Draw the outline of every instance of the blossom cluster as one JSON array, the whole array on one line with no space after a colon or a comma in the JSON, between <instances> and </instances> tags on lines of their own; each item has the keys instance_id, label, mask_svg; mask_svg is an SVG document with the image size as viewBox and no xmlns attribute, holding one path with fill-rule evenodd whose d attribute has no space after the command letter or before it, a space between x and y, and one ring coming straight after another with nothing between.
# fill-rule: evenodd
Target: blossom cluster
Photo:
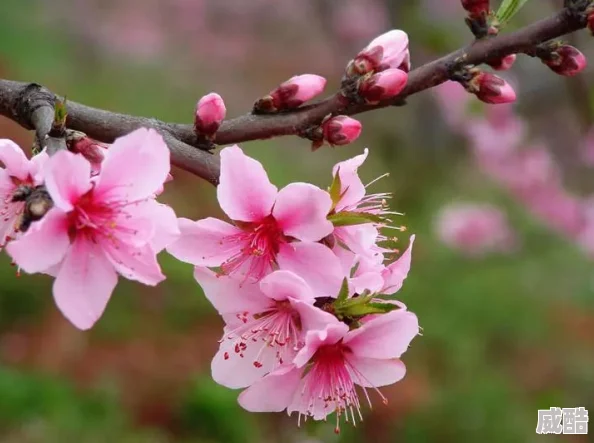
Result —
<instances>
[{"instance_id":1,"label":"blossom cluster","mask_svg":"<svg viewBox=\"0 0 594 443\"><path fill-rule=\"evenodd\" d=\"M90 329L103 313L120 276L153 286L165 279L155 256L163 250L195 266L194 277L226 323L219 350L212 362L213 379L229 388L246 388L239 397L240 405L251 411L296 411L301 416L321 419L334 412L348 420L355 421L361 414L356 385L367 391L402 379L406 370L400 358L419 331L417 317L392 297L401 287L410 269L412 241L405 252L395 250L395 239L381 234L384 229L404 230L391 224L396 213L388 210L389 193L369 194L357 173L369 151L334 166L331 185L327 191L307 183L291 183L280 190L270 182L262 165L235 145L221 150L221 174L217 194L219 203L231 222L210 218L194 221L177 217L172 209L156 201L170 177L169 151L161 135L151 129L139 129L107 146L76 137L70 148L48 157L45 150L28 160L21 149L9 140L0 140L2 215L3 246L19 269L27 273L43 273L54 277L53 294L57 305L67 319L79 329ZM210 112L199 112L200 121L207 121Z\"/></svg>"},{"instance_id":2,"label":"blossom cluster","mask_svg":"<svg viewBox=\"0 0 594 443\"><path fill-rule=\"evenodd\" d=\"M232 223L209 217L198 221L179 219L181 237L166 248L172 255L195 266L194 276L225 322L219 350L212 361L212 375L216 382L231 388L247 388L239 395L239 402L245 409L256 412L284 411L319 420L336 411L338 431L340 415L353 422L361 417L357 385L365 391L396 382L404 376L406 369L399 358L419 331L417 319L403 304L391 298L400 289L409 271L412 244L391 264L389 259L399 252L390 247L394 242L380 233L381 228L390 228L392 213L387 206L388 193L368 194L357 172L369 152L337 164L333 170L333 179L328 191L306 183L291 183L280 190L270 182L262 164L246 155L238 146L221 150L221 172L217 195L221 207Z\"/></svg>"}]
</instances>

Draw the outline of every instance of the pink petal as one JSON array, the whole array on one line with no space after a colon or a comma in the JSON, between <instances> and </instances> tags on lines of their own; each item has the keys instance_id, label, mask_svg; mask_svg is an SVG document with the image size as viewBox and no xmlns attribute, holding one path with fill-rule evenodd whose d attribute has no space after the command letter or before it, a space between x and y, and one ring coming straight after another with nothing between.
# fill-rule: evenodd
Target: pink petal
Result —
<instances>
[{"instance_id":1,"label":"pink petal","mask_svg":"<svg viewBox=\"0 0 594 443\"><path fill-rule=\"evenodd\" d=\"M323 330L332 324L336 325L340 323L338 319L333 315L314 306L310 303L299 300L289 299L290 302L293 308L299 313L301 325L304 337L309 331Z\"/></svg>"},{"instance_id":2,"label":"pink petal","mask_svg":"<svg viewBox=\"0 0 594 443\"><path fill-rule=\"evenodd\" d=\"M291 272L283 270L278 270L261 279L260 286L261 292L272 299L280 301L290 299L290 298L313 303L315 299L314 295L305 281L297 275Z\"/></svg>"},{"instance_id":3,"label":"pink petal","mask_svg":"<svg viewBox=\"0 0 594 443\"><path fill-rule=\"evenodd\" d=\"M406 368L400 359L390 359L386 360L380 359L349 356L348 361L351 367L349 368L354 382L363 387L379 387L389 385L401 380L404 376L406 372Z\"/></svg>"},{"instance_id":4,"label":"pink petal","mask_svg":"<svg viewBox=\"0 0 594 443\"><path fill-rule=\"evenodd\" d=\"M292 362L298 367L302 367L307 364L321 346L326 345L333 345L346 336L348 337L349 327L344 323L337 321L328 323L323 330L311 330L306 332L304 345L300 350Z\"/></svg>"},{"instance_id":5,"label":"pink petal","mask_svg":"<svg viewBox=\"0 0 594 443\"><path fill-rule=\"evenodd\" d=\"M277 194L277 187L271 184L261 163L245 155L238 146L232 146L224 149L220 152L221 162L220 184L217 189L217 197L223 211L233 220L248 221L258 221L270 214Z\"/></svg>"},{"instance_id":6,"label":"pink petal","mask_svg":"<svg viewBox=\"0 0 594 443\"><path fill-rule=\"evenodd\" d=\"M29 165L29 171L30 175L33 179L34 185L39 185L43 184L44 180L43 172L46 164L50 158L44 148L44 150L31 158Z\"/></svg>"},{"instance_id":7,"label":"pink petal","mask_svg":"<svg viewBox=\"0 0 594 443\"><path fill-rule=\"evenodd\" d=\"M117 283L117 274L98 246L83 237L78 237L72 245L67 254L54 283L53 290L55 300L58 307L67 319L71 321L78 329L85 330L91 328L102 314Z\"/></svg>"},{"instance_id":8,"label":"pink petal","mask_svg":"<svg viewBox=\"0 0 594 443\"><path fill-rule=\"evenodd\" d=\"M398 358L405 352L413 338L419 333L418 321L416 315L408 311L402 310L397 310L376 317L365 323L359 328L350 332L344 339L344 344L350 348L356 357L362 357L382 359L387 359Z\"/></svg>"},{"instance_id":9,"label":"pink petal","mask_svg":"<svg viewBox=\"0 0 594 443\"><path fill-rule=\"evenodd\" d=\"M368 155L368 149L366 148L363 154L354 157L348 160L336 164L333 168L333 177L338 173L341 180L341 194L342 196L339 202L336 206L336 211L338 212L351 206L355 206L366 194L366 190L364 185L358 175L358 169L364 162Z\"/></svg>"},{"instance_id":10,"label":"pink petal","mask_svg":"<svg viewBox=\"0 0 594 443\"><path fill-rule=\"evenodd\" d=\"M167 251L179 260L199 266L206 266L217 267L240 251L244 244L233 240L233 237L243 232L234 226L223 221L213 218L208 218L197 221L193 221L185 218L178 219L181 235L178 240L168 246Z\"/></svg>"},{"instance_id":11,"label":"pink petal","mask_svg":"<svg viewBox=\"0 0 594 443\"><path fill-rule=\"evenodd\" d=\"M172 208L166 205L158 203L157 200L149 199L131 207L127 206L127 212L132 214L136 217L140 217L150 220L153 230L150 242L152 249L157 253L161 252L166 247L172 244L180 238L181 233L178 224L178 220Z\"/></svg>"},{"instance_id":12,"label":"pink petal","mask_svg":"<svg viewBox=\"0 0 594 443\"><path fill-rule=\"evenodd\" d=\"M251 412L279 412L285 409L292 400L297 391L301 378L302 370L291 365L281 367L256 382L240 394L238 400L239 404L245 409Z\"/></svg>"},{"instance_id":13,"label":"pink petal","mask_svg":"<svg viewBox=\"0 0 594 443\"><path fill-rule=\"evenodd\" d=\"M59 151L50 158L46 163L44 168L45 184L55 206L66 212L71 211L79 198L90 190L92 186L90 178L91 168L90 164L83 156L66 151Z\"/></svg>"},{"instance_id":14,"label":"pink petal","mask_svg":"<svg viewBox=\"0 0 594 443\"><path fill-rule=\"evenodd\" d=\"M167 178L170 168L170 153L161 135L153 129L140 128L127 135L116 140L109 149L109 154L101 165L101 171L99 175L95 192L107 199L130 201L134 201L150 197L156 194Z\"/></svg>"},{"instance_id":15,"label":"pink petal","mask_svg":"<svg viewBox=\"0 0 594 443\"><path fill-rule=\"evenodd\" d=\"M4 165L7 172L12 176L25 181L29 175L29 161L20 147L10 140L6 139L0 139L0 160Z\"/></svg>"},{"instance_id":16,"label":"pink petal","mask_svg":"<svg viewBox=\"0 0 594 443\"><path fill-rule=\"evenodd\" d=\"M18 239L11 242L7 245L6 250L18 266L28 273L33 273L42 272L61 261L64 257L70 245L68 233L68 227L67 214L54 207L41 220L33 223L28 231Z\"/></svg>"},{"instance_id":17,"label":"pink petal","mask_svg":"<svg viewBox=\"0 0 594 443\"><path fill-rule=\"evenodd\" d=\"M148 244L141 246L133 246L117 241L117 238L100 243L99 246L103 248L105 254L109 261L118 273L127 279L137 281L150 286L155 286L166 278L161 271L160 266L156 258L156 254Z\"/></svg>"},{"instance_id":18,"label":"pink petal","mask_svg":"<svg viewBox=\"0 0 594 443\"><path fill-rule=\"evenodd\" d=\"M279 191L272 213L285 235L291 236L304 241L317 241L330 234L333 230L333 224L326 218L333 204L328 193L313 185L304 183L292 183Z\"/></svg>"},{"instance_id":19,"label":"pink petal","mask_svg":"<svg viewBox=\"0 0 594 443\"><path fill-rule=\"evenodd\" d=\"M316 297L325 296L336 297L340 289L343 279L345 276L338 258L334 255L330 249L323 245L318 243L294 242L296 243L281 244L277 260L280 269L291 271L302 277L311 288Z\"/></svg>"},{"instance_id":20,"label":"pink petal","mask_svg":"<svg viewBox=\"0 0 594 443\"><path fill-rule=\"evenodd\" d=\"M393 294L402 288L403 283L407 276L410 269L412 257L412 248L415 238L414 234L410 238L409 246L399 259L391 264L381 273L384 280L384 286L381 293L388 294Z\"/></svg>"},{"instance_id":21,"label":"pink petal","mask_svg":"<svg viewBox=\"0 0 594 443\"><path fill-rule=\"evenodd\" d=\"M211 370L214 381L231 389L244 388L252 384L267 374L273 368L277 365L276 348L262 343L249 343L240 357L235 351L235 341L229 340L224 340L219 350L211 362ZM262 365L257 367L253 364L256 360Z\"/></svg>"},{"instance_id":22,"label":"pink petal","mask_svg":"<svg viewBox=\"0 0 594 443\"><path fill-rule=\"evenodd\" d=\"M357 254L366 256L374 254L373 248L376 244L378 236L378 229L370 223L365 224L339 227L335 229L334 233L344 245Z\"/></svg>"},{"instance_id":23,"label":"pink petal","mask_svg":"<svg viewBox=\"0 0 594 443\"><path fill-rule=\"evenodd\" d=\"M226 276L221 276L205 267L196 267L194 273L194 277L203 290L206 297L213 305L221 315L241 313L245 311L253 313L262 312L270 307L271 300L260 292L259 285L253 282Z\"/></svg>"}]
</instances>

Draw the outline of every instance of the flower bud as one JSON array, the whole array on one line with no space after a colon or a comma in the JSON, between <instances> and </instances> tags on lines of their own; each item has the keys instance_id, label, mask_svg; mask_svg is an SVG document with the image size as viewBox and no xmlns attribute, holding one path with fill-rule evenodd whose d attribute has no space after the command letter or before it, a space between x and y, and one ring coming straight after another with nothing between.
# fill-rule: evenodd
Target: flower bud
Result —
<instances>
[{"instance_id":1,"label":"flower bud","mask_svg":"<svg viewBox=\"0 0 594 443\"><path fill-rule=\"evenodd\" d=\"M257 101L254 106L255 112L270 113L288 109L294 109L322 93L326 84L326 78L312 74L302 74L304 75L295 76L284 82L266 96Z\"/></svg>"},{"instance_id":2,"label":"flower bud","mask_svg":"<svg viewBox=\"0 0 594 443\"><path fill-rule=\"evenodd\" d=\"M362 127L360 122L347 116L339 115L340 116L333 117L326 121L322 126L324 140L325 140L331 145L345 145L350 143L357 139L361 133Z\"/></svg>"},{"instance_id":3,"label":"flower bud","mask_svg":"<svg viewBox=\"0 0 594 443\"><path fill-rule=\"evenodd\" d=\"M347 67L347 76L364 75L370 72L379 72L391 68L400 69L406 72L410 71L410 56L408 48L408 36L403 30L392 30L381 35L373 40L361 51L357 55Z\"/></svg>"},{"instance_id":4,"label":"flower bud","mask_svg":"<svg viewBox=\"0 0 594 443\"><path fill-rule=\"evenodd\" d=\"M212 137L216 133L225 117L226 113L226 108L223 100L220 95L214 93L210 93L201 98L197 104L195 114L194 129L197 135L201 135L207 137Z\"/></svg>"},{"instance_id":5,"label":"flower bud","mask_svg":"<svg viewBox=\"0 0 594 443\"><path fill-rule=\"evenodd\" d=\"M593 36L594 34L594 12L593 12L589 14L587 18L587 26Z\"/></svg>"},{"instance_id":6,"label":"flower bud","mask_svg":"<svg viewBox=\"0 0 594 443\"><path fill-rule=\"evenodd\" d=\"M501 78L492 74L483 72L479 72L469 83L467 86L468 91L475 94L480 100L486 103L494 104L510 103L516 101L516 95L511 85Z\"/></svg>"},{"instance_id":7,"label":"flower bud","mask_svg":"<svg viewBox=\"0 0 594 443\"><path fill-rule=\"evenodd\" d=\"M396 96L403 90L407 82L408 74L399 69L388 69L369 76L363 77L358 90L360 96L364 98L367 103L374 104L379 103L380 101L389 99Z\"/></svg>"},{"instance_id":8,"label":"flower bud","mask_svg":"<svg viewBox=\"0 0 594 443\"><path fill-rule=\"evenodd\" d=\"M488 14L490 10L490 0L461 0L462 7L472 16L479 16L483 14Z\"/></svg>"},{"instance_id":9,"label":"flower bud","mask_svg":"<svg viewBox=\"0 0 594 443\"><path fill-rule=\"evenodd\" d=\"M501 58L493 60L487 61L487 64L493 68L494 70L501 71L509 70L515 62L516 58L516 54L511 54Z\"/></svg>"},{"instance_id":10,"label":"flower bud","mask_svg":"<svg viewBox=\"0 0 594 443\"><path fill-rule=\"evenodd\" d=\"M583 53L574 47L569 45L563 45L551 52L549 57L541 59L551 70L560 75L567 76L572 76L576 75L584 69L587 64L587 60Z\"/></svg>"}]
</instances>

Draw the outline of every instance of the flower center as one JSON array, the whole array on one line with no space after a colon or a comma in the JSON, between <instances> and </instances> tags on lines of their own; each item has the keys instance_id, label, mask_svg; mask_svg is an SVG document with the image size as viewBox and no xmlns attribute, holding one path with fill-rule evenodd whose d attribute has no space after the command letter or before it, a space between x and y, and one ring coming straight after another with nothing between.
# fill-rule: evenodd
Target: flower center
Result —
<instances>
[{"instance_id":1,"label":"flower center","mask_svg":"<svg viewBox=\"0 0 594 443\"><path fill-rule=\"evenodd\" d=\"M270 215L256 223L247 223L240 226L244 232L228 237L226 240L230 242L240 243L242 246L239 252L227 260L221 267L224 274L230 274L237 271L245 272L247 276L251 276L259 280L270 272L276 262L276 257L280 248L280 244L286 241L284 236L274 217Z\"/></svg>"},{"instance_id":2,"label":"flower center","mask_svg":"<svg viewBox=\"0 0 594 443\"><path fill-rule=\"evenodd\" d=\"M223 339L235 342L234 353L242 359L248 346L257 346L258 349L254 356L253 365L258 368L262 367L264 364L271 365L270 371L277 366L289 361L295 354L300 345L299 338L301 327L300 317L297 312L293 309L288 301L276 301L270 308L265 311L252 315L247 312L243 312L236 315L242 324L226 335ZM225 360L230 358L229 353L224 353Z\"/></svg>"}]
</instances>

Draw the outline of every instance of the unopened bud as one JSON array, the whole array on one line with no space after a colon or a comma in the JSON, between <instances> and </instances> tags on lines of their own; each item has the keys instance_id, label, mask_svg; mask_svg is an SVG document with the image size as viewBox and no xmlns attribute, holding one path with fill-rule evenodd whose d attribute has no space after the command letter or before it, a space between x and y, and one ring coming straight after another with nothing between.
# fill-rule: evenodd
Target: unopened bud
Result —
<instances>
[{"instance_id":1,"label":"unopened bud","mask_svg":"<svg viewBox=\"0 0 594 443\"><path fill-rule=\"evenodd\" d=\"M347 116L342 115L333 117L326 121L322 126L324 140L328 142L331 145L345 145L350 143L357 139L361 133L362 127L360 122Z\"/></svg>"},{"instance_id":2,"label":"unopened bud","mask_svg":"<svg viewBox=\"0 0 594 443\"><path fill-rule=\"evenodd\" d=\"M501 78L492 74L483 72L479 72L473 79L468 82L466 88L469 92L473 93L483 102L491 104L497 104L510 103L516 101L516 94L511 85Z\"/></svg>"},{"instance_id":3,"label":"unopened bud","mask_svg":"<svg viewBox=\"0 0 594 443\"><path fill-rule=\"evenodd\" d=\"M573 46L567 45L562 45L550 53L549 56L541 58L542 62L548 66L551 70L560 75L567 76L574 76L581 72L587 66L587 60L583 53Z\"/></svg>"},{"instance_id":4,"label":"unopened bud","mask_svg":"<svg viewBox=\"0 0 594 443\"><path fill-rule=\"evenodd\" d=\"M483 14L488 14L490 10L490 0L461 0L462 7L472 16L477 17Z\"/></svg>"},{"instance_id":5,"label":"unopened bud","mask_svg":"<svg viewBox=\"0 0 594 443\"><path fill-rule=\"evenodd\" d=\"M374 104L378 103L383 100L387 100L396 96L403 90L407 82L408 74L399 69L389 69L363 78L360 83L358 91L360 96L364 98L367 103Z\"/></svg>"},{"instance_id":6,"label":"unopened bud","mask_svg":"<svg viewBox=\"0 0 594 443\"><path fill-rule=\"evenodd\" d=\"M266 96L257 101L254 105L254 111L262 113L271 113L283 110L296 108L322 93L326 84L326 78L312 74L302 74L304 75L295 76L284 82Z\"/></svg>"},{"instance_id":7,"label":"unopened bud","mask_svg":"<svg viewBox=\"0 0 594 443\"><path fill-rule=\"evenodd\" d=\"M361 51L357 55L348 65L346 74L350 77L358 75L364 75L371 72L379 72L391 68L400 69L406 72L410 71L410 56L408 48L408 36L403 30L392 30L381 35L373 40Z\"/></svg>"},{"instance_id":8,"label":"unopened bud","mask_svg":"<svg viewBox=\"0 0 594 443\"><path fill-rule=\"evenodd\" d=\"M209 93L200 99L196 107L194 125L194 129L197 135L204 136L208 138L212 137L216 133L225 117L226 113L226 108L223 100L220 95L213 93Z\"/></svg>"},{"instance_id":9,"label":"unopened bud","mask_svg":"<svg viewBox=\"0 0 594 443\"><path fill-rule=\"evenodd\" d=\"M107 146L84 135L82 138L77 138L67 139L67 143L68 149L72 152L80 154L88 160L92 164L100 165L104 159L104 151Z\"/></svg>"},{"instance_id":10,"label":"unopened bud","mask_svg":"<svg viewBox=\"0 0 594 443\"><path fill-rule=\"evenodd\" d=\"M516 58L516 54L511 54L501 58L497 59L488 61L487 64L493 68L494 70L501 71L509 70L515 62Z\"/></svg>"}]
</instances>

